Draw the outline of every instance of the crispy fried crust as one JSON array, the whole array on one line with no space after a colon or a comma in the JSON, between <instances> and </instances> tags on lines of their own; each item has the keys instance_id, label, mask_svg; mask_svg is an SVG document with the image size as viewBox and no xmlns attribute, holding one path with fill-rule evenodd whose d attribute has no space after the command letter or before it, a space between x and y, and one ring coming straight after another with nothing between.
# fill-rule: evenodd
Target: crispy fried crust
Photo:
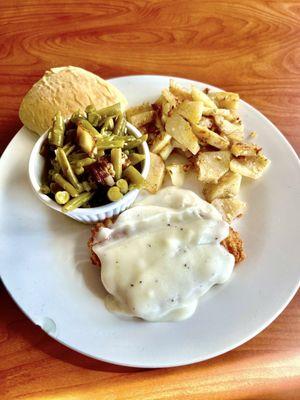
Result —
<instances>
[{"instance_id":1,"label":"crispy fried crust","mask_svg":"<svg viewBox=\"0 0 300 400\"><path fill-rule=\"evenodd\" d=\"M243 247L243 242L238 232L234 231L230 226L229 236L220 243L234 256L236 264L244 260L246 257Z\"/></svg>"},{"instance_id":2,"label":"crispy fried crust","mask_svg":"<svg viewBox=\"0 0 300 400\"><path fill-rule=\"evenodd\" d=\"M114 221L111 219L109 218L105 219L105 220L94 225L91 231L91 236L87 244L91 252L91 262L95 265L100 267L102 265L101 264L100 260L96 254L93 250L92 247L95 243L95 239L96 235L99 231L99 229L103 227L110 228Z\"/></svg>"},{"instance_id":3,"label":"crispy fried crust","mask_svg":"<svg viewBox=\"0 0 300 400\"><path fill-rule=\"evenodd\" d=\"M246 257L243 247L243 242L238 232L234 231L230 226L229 236L221 242L221 243L227 250L229 252L234 256L236 264L244 260ZM91 233L91 237L88 242L88 246L91 252L91 260L93 264L100 267L101 263L96 253L92 250L92 246L93 246L95 242L95 238L100 228L105 227L110 227L115 221L111 219L107 219L102 222L97 223L92 229Z\"/></svg>"}]
</instances>

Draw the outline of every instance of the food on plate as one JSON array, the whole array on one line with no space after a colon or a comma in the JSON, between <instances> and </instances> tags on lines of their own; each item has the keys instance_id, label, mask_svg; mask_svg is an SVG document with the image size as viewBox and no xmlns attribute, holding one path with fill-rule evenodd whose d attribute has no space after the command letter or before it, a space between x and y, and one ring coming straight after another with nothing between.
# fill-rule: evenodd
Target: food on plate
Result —
<instances>
[{"instance_id":1,"label":"food on plate","mask_svg":"<svg viewBox=\"0 0 300 400\"><path fill-rule=\"evenodd\" d=\"M229 171L219 179L218 183L208 183L204 185L203 189L203 193L207 201L211 202L216 199L230 198L236 196L239 192L242 179L241 175L237 173L231 172L233 171Z\"/></svg>"},{"instance_id":2,"label":"food on plate","mask_svg":"<svg viewBox=\"0 0 300 400\"><path fill-rule=\"evenodd\" d=\"M221 209L225 220L230 222L245 211L245 203L235 198L239 193L242 177L257 179L261 177L270 163L263 153L261 147L255 144L246 142L244 136L244 126L238 114L239 94L221 91L215 92L208 89L202 90L193 85L189 91L181 86L171 79L169 87L162 90L161 94L153 104L145 103L143 105L130 108L126 113L128 118L133 124L138 123L138 127L148 136L148 143L152 152L158 155L166 164L166 169L169 174L174 185L180 185L184 177L182 166L168 166L169 158L173 153L178 153L186 157L186 170L195 171L198 177L199 182L203 184L203 192L207 201L212 202L218 199L223 200L216 203ZM251 139L255 136L251 134Z\"/></svg>"},{"instance_id":3,"label":"food on plate","mask_svg":"<svg viewBox=\"0 0 300 400\"><path fill-rule=\"evenodd\" d=\"M237 263L241 262L246 258L243 247L243 243L238 233L239 232L234 231L234 229L230 227L229 230L229 235L220 243L234 256L236 264Z\"/></svg>"},{"instance_id":4,"label":"food on plate","mask_svg":"<svg viewBox=\"0 0 300 400\"><path fill-rule=\"evenodd\" d=\"M230 169L234 172L241 174L243 176L254 179L257 179L261 177L266 167L269 165L270 161L263 155L260 153L256 156L240 157L237 159L232 159L230 163Z\"/></svg>"},{"instance_id":5,"label":"food on plate","mask_svg":"<svg viewBox=\"0 0 300 400\"><path fill-rule=\"evenodd\" d=\"M234 219L238 217L244 213L247 207L246 203L242 201L236 197L233 197L229 198L217 198L210 203L215 207L216 207L223 217L224 220L230 224Z\"/></svg>"},{"instance_id":6,"label":"food on plate","mask_svg":"<svg viewBox=\"0 0 300 400\"><path fill-rule=\"evenodd\" d=\"M165 165L161 157L158 155L154 153L150 152L150 167L147 178L146 182L146 186L147 190L151 193L154 193L158 191L161 187L164 179L165 173Z\"/></svg>"},{"instance_id":7,"label":"food on plate","mask_svg":"<svg viewBox=\"0 0 300 400\"><path fill-rule=\"evenodd\" d=\"M173 114L172 116L166 118L166 122L165 127L167 135L168 133L172 137L185 148L195 155L200 150L199 144L197 138L193 132L191 126L188 121L185 120L181 115L177 114Z\"/></svg>"},{"instance_id":8,"label":"food on plate","mask_svg":"<svg viewBox=\"0 0 300 400\"><path fill-rule=\"evenodd\" d=\"M83 112L89 104L93 104L97 110L119 102L123 111L127 104L127 100L121 92L110 83L104 80L98 76L84 69L78 67L68 66L66 67L53 68L45 72L44 76L37 82L33 86L27 93L22 101L19 112L20 119L27 128L39 134L43 133L51 126L53 117L60 111L63 119L70 117L72 113L78 110Z\"/></svg>"},{"instance_id":9,"label":"food on plate","mask_svg":"<svg viewBox=\"0 0 300 400\"><path fill-rule=\"evenodd\" d=\"M231 156L230 151L227 150L223 151L218 151L200 152L197 154L196 163L198 171L198 178L200 182L207 183L211 183L209 182L217 183L220 178L228 171L229 171L230 165Z\"/></svg>"},{"instance_id":10,"label":"food on plate","mask_svg":"<svg viewBox=\"0 0 300 400\"><path fill-rule=\"evenodd\" d=\"M208 291L212 286L226 282L230 277L234 267L236 257L239 262L243 257L242 243L233 231L229 231L229 227L215 207L205 201L193 192L171 186L160 190L158 193L147 197L119 215L115 221L108 220L93 230L93 236L89 244L91 248L94 262L101 265L101 279L108 293L105 302L108 309L113 312L141 318L150 321L174 321L188 318L194 313L200 297Z\"/></svg>"},{"instance_id":11,"label":"food on plate","mask_svg":"<svg viewBox=\"0 0 300 400\"><path fill-rule=\"evenodd\" d=\"M172 184L175 186L182 186L184 183L186 173L186 169L184 164L169 164L166 168L166 169L170 176Z\"/></svg>"},{"instance_id":12,"label":"food on plate","mask_svg":"<svg viewBox=\"0 0 300 400\"><path fill-rule=\"evenodd\" d=\"M136 137L127 130L127 123L120 102L108 107L97 110L93 105L89 105L84 112L75 112L67 123L63 118L60 111L55 115L52 126L49 130L48 136L41 148L41 154L45 159L44 181L41 187L41 191L62 206L62 210L67 212L79 207L87 208L100 206L110 202L118 201L131 189L145 187L145 180L141 173L141 167L145 156L141 151L140 146L148 136Z\"/></svg>"}]
</instances>

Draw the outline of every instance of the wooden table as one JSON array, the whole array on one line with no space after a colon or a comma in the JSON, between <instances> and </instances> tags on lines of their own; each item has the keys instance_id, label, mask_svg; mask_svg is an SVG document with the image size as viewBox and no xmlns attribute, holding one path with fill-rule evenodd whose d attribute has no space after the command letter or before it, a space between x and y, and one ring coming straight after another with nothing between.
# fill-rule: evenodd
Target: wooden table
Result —
<instances>
[{"instance_id":1,"label":"wooden table","mask_svg":"<svg viewBox=\"0 0 300 400\"><path fill-rule=\"evenodd\" d=\"M7 0L0 3L0 72L1 76L0 97L0 147L1 152L21 126L18 116L18 109L21 99L33 83L51 66L77 65L97 73L105 78L131 74L158 74L175 75L202 81L240 93L241 97L259 109L277 125L296 150L300 151L300 44L300 1L187 1L76 1L40 0L28 1ZM0 293L0 399L132 399L300 399L300 297L299 293L278 319L260 335L230 353L202 363L173 369L153 370L142 370L120 367L96 361L80 355L55 342L25 317L1 285Z\"/></svg>"}]
</instances>

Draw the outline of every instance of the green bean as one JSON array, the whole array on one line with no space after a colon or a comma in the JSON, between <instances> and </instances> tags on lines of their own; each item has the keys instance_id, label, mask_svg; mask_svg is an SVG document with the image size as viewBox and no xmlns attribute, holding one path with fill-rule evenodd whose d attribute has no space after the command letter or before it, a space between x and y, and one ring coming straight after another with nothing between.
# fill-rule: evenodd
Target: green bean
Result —
<instances>
[{"instance_id":1,"label":"green bean","mask_svg":"<svg viewBox=\"0 0 300 400\"><path fill-rule=\"evenodd\" d=\"M53 181L60 185L63 189L67 191L72 197L77 197L79 194L75 187L72 185L59 174L58 173L53 175Z\"/></svg>"},{"instance_id":2,"label":"green bean","mask_svg":"<svg viewBox=\"0 0 300 400\"><path fill-rule=\"evenodd\" d=\"M86 111L88 120L93 126L97 126L99 122L99 117L96 111L96 110L95 106L91 104L92 105L87 106L85 111Z\"/></svg>"},{"instance_id":3,"label":"green bean","mask_svg":"<svg viewBox=\"0 0 300 400\"><path fill-rule=\"evenodd\" d=\"M83 192L85 193L81 193L78 197L72 199L65 204L62 209L65 212L71 211L77 208L82 206L85 203L89 201L92 197L94 193L92 192Z\"/></svg>"},{"instance_id":4,"label":"green bean","mask_svg":"<svg viewBox=\"0 0 300 400\"><path fill-rule=\"evenodd\" d=\"M49 194L50 192L50 187L47 185L46 184L42 184L40 188L40 192L44 194Z\"/></svg>"},{"instance_id":5,"label":"green bean","mask_svg":"<svg viewBox=\"0 0 300 400\"><path fill-rule=\"evenodd\" d=\"M123 114L119 114L117 118L117 119L116 123L114 127L113 134L117 135L121 135L123 134L126 123L125 119ZM125 126L124 124L125 121Z\"/></svg>"},{"instance_id":6,"label":"green bean","mask_svg":"<svg viewBox=\"0 0 300 400\"><path fill-rule=\"evenodd\" d=\"M145 141L147 140L148 136L149 135L145 134L138 138L130 139L128 139L125 135L126 141L126 143L124 145L124 149L131 149L137 147Z\"/></svg>"},{"instance_id":7,"label":"green bean","mask_svg":"<svg viewBox=\"0 0 300 400\"><path fill-rule=\"evenodd\" d=\"M74 168L74 171L76 175L81 175L85 172L83 167L76 167L78 168Z\"/></svg>"},{"instance_id":8,"label":"green bean","mask_svg":"<svg viewBox=\"0 0 300 400\"><path fill-rule=\"evenodd\" d=\"M93 105L95 104L91 104L87 106L85 110L86 114L88 114L90 112L95 112L96 110L95 106Z\"/></svg>"},{"instance_id":9,"label":"green bean","mask_svg":"<svg viewBox=\"0 0 300 400\"><path fill-rule=\"evenodd\" d=\"M101 134L109 132L113 132L112 131L114 128L114 124L113 117L107 117L105 120L105 121L102 127L100 132Z\"/></svg>"},{"instance_id":10,"label":"green bean","mask_svg":"<svg viewBox=\"0 0 300 400\"><path fill-rule=\"evenodd\" d=\"M143 186L145 184L145 180L142 176L141 174L134 166L130 165L123 171L123 176L127 178L130 182L134 184Z\"/></svg>"},{"instance_id":11,"label":"green bean","mask_svg":"<svg viewBox=\"0 0 300 400\"><path fill-rule=\"evenodd\" d=\"M123 194L126 194L128 191L128 182L124 179L120 179L116 182L116 186L121 190L119 191Z\"/></svg>"},{"instance_id":12,"label":"green bean","mask_svg":"<svg viewBox=\"0 0 300 400\"><path fill-rule=\"evenodd\" d=\"M78 110L79 111L74 112L72 115L70 119L73 123L77 124L80 119L85 118L86 118L86 113L84 112L82 112Z\"/></svg>"},{"instance_id":13,"label":"green bean","mask_svg":"<svg viewBox=\"0 0 300 400\"><path fill-rule=\"evenodd\" d=\"M121 148L113 148L111 151L111 162L112 162L115 173L115 179L117 180L121 178L122 172L122 152Z\"/></svg>"},{"instance_id":14,"label":"green bean","mask_svg":"<svg viewBox=\"0 0 300 400\"><path fill-rule=\"evenodd\" d=\"M93 137L99 137L100 135L100 134L96 128L87 120L82 118L78 120L78 124L77 125L82 127Z\"/></svg>"},{"instance_id":15,"label":"green bean","mask_svg":"<svg viewBox=\"0 0 300 400\"><path fill-rule=\"evenodd\" d=\"M72 153L75 148L75 145L72 145L72 143L69 143L63 147L64 153L65 151L66 156L68 156Z\"/></svg>"},{"instance_id":16,"label":"green bean","mask_svg":"<svg viewBox=\"0 0 300 400\"><path fill-rule=\"evenodd\" d=\"M97 113L95 112L89 112L87 117L89 122L95 127L99 125L100 119Z\"/></svg>"},{"instance_id":17,"label":"green bean","mask_svg":"<svg viewBox=\"0 0 300 400\"><path fill-rule=\"evenodd\" d=\"M123 123L124 125L125 126L121 129L123 129L122 134L125 135L127 134L127 122L125 118Z\"/></svg>"},{"instance_id":18,"label":"green bean","mask_svg":"<svg viewBox=\"0 0 300 400\"><path fill-rule=\"evenodd\" d=\"M145 155L143 154L137 153L133 153L129 155L129 160L130 160L132 165L135 165L139 163L145 159Z\"/></svg>"},{"instance_id":19,"label":"green bean","mask_svg":"<svg viewBox=\"0 0 300 400\"><path fill-rule=\"evenodd\" d=\"M90 165L96 162L96 159L95 159L88 157L77 161L75 161L75 167L79 168L80 167L85 167Z\"/></svg>"},{"instance_id":20,"label":"green bean","mask_svg":"<svg viewBox=\"0 0 300 400\"><path fill-rule=\"evenodd\" d=\"M78 160L80 160L84 158L86 158L86 153L81 153L83 152L77 153L79 152L75 152L73 153L69 156L69 160L72 162L74 162Z\"/></svg>"},{"instance_id":21,"label":"green bean","mask_svg":"<svg viewBox=\"0 0 300 400\"><path fill-rule=\"evenodd\" d=\"M121 112L121 105L120 103L116 103L116 104L97 110L97 113L102 120L106 119L105 118L117 115Z\"/></svg>"},{"instance_id":22,"label":"green bean","mask_svg":"<svg viewBox=\"0 0 300 400\"><path fill-rule=\"evenodd\" d=\"M123 138L119 137L112 137L111 139L107 138L98 139L97 144L97 148L100 149L105 149L122 148L124 145L125 140Z\"/></svg>"},{"instance_id":23,"label":"green bean","mask_svg":"<svg viewBox=\"0 0 300 400\"><path fill-rule=\"evenodd\" d=\"M107 195L108 199L113 202L120 200L123 196L123 195L120 190L117 186L113 186L108 190Z\"/></svg>"},{"instance_id":24,"label":"green bean","mask_svg":"<svg viewBox=\"0 0 300 400\"><path fill-rule=\"evenodd\" d=\"M69 142L67 143L62 147L65 152L67 151L72 144L73 143Z\"/></svg>"},{"instance_id":25,"label":"green bean","mask_svg":"<svg viewBox=\"0 0 300 400\"><path fill-rule=\"evenodd\" d=\"M70 196L68 192L66 191L59 191L55 193L55 200L58 204L63 205L67 203L70 199Z\"/></svg>"},{"instance_id":26,"label":"green bean","mask_svg":"<svg viewBox=\"0 0 300 400\"><path fill-rule=\"evenodd\" d=\"M89 154L91 154L92 153L94 149L95 143L93 136L89 133L89 131L85 129L82 125L78 125L77 130L77 135L78 143L82 150Z\"/></svg>"},{"instance_id":27,"label":"green bean","mask_svg":"<svg viewBox=\"0 0 300 400\"><path fill-rule=\"evenodd\" d=\"M63 147L65 128L65 123L62 115L60 111L58 111L53 120L53 125L51 130L50 130L48 138L49 138L49 143L58 147Z\"/></svg>"},{"instance_id":28,"label":"green bean","mask_svg":"<svg viewBox=\"0 0 300 400\"><path fill-rule=\"evenodd\" d=\"M80 186L79 190L79 194L85 191L84 187L83 186L81 182L79 185Z\"/></svg>"},{"instance_id":29,"label":"green bean","mask_svg":"<svg viewBox=\"0 0 300 400\"><path fill-rule=\"evenodd\" d=\"M56 157L59 163L64 175L74 187L78 190L79 190L79 183L77 178L74 172L66 155L63 149L59 147L56 151Z\"/></svg>"},{"instance_id":30,"label":"green bean","mask_svg":"<svg viewBox=\"0 0 300 400\"><path fill-rule=\"evenodd\" d=\"M129 191L135 190L136 189L140 189L144 187L144 185L138 184L129 184Z\"/></svg>"}]
</instances>

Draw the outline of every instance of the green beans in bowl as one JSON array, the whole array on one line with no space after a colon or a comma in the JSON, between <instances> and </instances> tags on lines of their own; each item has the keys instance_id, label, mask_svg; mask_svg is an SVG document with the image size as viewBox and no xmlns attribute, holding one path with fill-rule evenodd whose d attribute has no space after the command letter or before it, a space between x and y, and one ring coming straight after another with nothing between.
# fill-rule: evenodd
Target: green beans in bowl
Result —
<instances>
[{"instance_id":1,"label":"green beans in bowl","mask_svg":"<svg viewBox=\"0 0 300 400\"><path fill-rule=\"evenodd\" d=\"M145 179L149 170L150 160L148 147L146 143L147 135L142 135L137 129L127 122L121 111L120 104L116 104L97 111L92 105L88 106L84 113L75 112L69 120L65 121L59 112L55 116L52 127L38 140L31 154L29 165L29 175L34 190L42 201L52 208L82 222L96 222L118 214L130 206L135 199L139 190L145 186Z\"/></svg>"}]
</instances>

